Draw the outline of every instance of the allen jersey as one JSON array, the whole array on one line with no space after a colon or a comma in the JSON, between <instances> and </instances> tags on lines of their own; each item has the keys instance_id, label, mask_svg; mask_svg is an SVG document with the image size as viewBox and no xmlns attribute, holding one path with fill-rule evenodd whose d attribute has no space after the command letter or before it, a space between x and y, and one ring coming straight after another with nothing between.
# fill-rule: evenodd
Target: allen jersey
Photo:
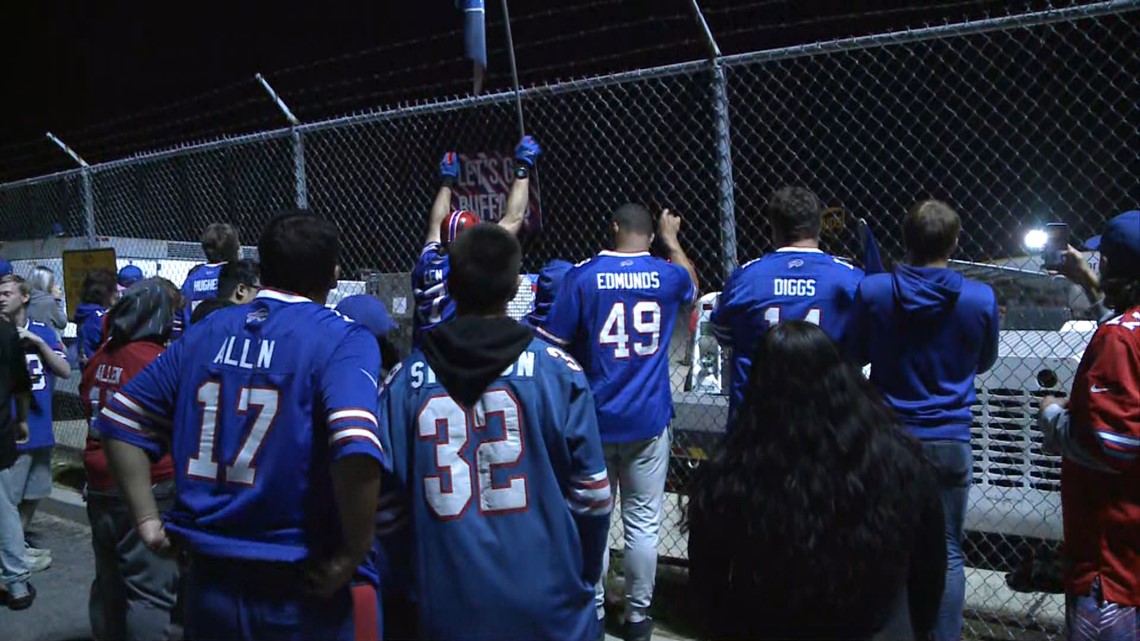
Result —
<instances>
[{"instance_id":1,"label":"allen jersey","mask_svg":"<svg viewBox=\"0 0 1140 641\"><path fill-rule=\"evenodd\" d=\"M1068 408L1071 436L1099 465L1097 470L1067 456L1062 463L1061 492L1067 565L1066 593L1087 596L1095 579L1099 577L1105 601L1124 606L1140 607L1140 565L1137 554L1140 545L1140 421L1140 307L1135 307L1101 325L1090 341L1075 375Z\"/></svg>"},{"instance_id":2,"label":"allen jersey","mask_svg":"<svg viewBox=\"0 0 1140 641\"><path fill-rule=\"evenodd\" d=\"M682 306L692 303L697 293L688 270L646 252L630 253L603 251L593 258L578 265L567 274L544 327L535 329L539 335L569 349L580 358L594 394L602 440L607 443L628 442L652 438L662 433L674 416L669 369L669 348L675 322Z\"/></svg>"},{"instance_id":3,"label":"allen jersey","mask_svg":"<svg viewBox=\"0 0 1140 641\"><path fill-rule=\"evenodd\" d=\"M411 275L415 307L413 321L413 347L420 347L423 332L429 331L436 326L455 317L455 308L447 290L447 280L449 273L449 258L440 242L428 242L424 247Z\"/></svg>"},{"instance_id":4,"label":"allen jersey","mask_svg":"<svg viewBox=\"0 0 1140 641\"><path fill-rule=\"evenodd\" d=\"M17 451L22 452L55 446L52 413L52 398L54 386L54 376L47 367L37 350L23 343L24 355L31 384L32 400L28 415L29 438L26 442L17 444ZM54 330L37 321L28 321L24 328L43 339L58 354L66 358L65 348Z\"/></svg>"},{"instance_id":5,"label":"allen jersey","mask_svg":"<svg viewBox=\"0 0 1140 641\"><path fill-rule=\"evenodd\" d=\"M220 274L226 262L211 264L200 264L192 268L182 286L181 292L185 306L182 316L182 328L188 328L190 324L190 317L195 308L203 301L217 298Z\"/></svg>"},{"instance_id":6,"label":"allen jersey","mask_svg":"<svg viewBox=\"0 0 1140 641\"><path fill-rule=\"evenodd\" d=\"M396 479L411 511L412 569L423 638L486 640L594 640L600 630L594 605L594 586L600 577L611 507L610 489L590 389L579 365L562 350L535 338L497 380L493 381L473 407L463 407L446 392L418 349L390 373L380 399L380 416Z\"/></svg>"},{"instance_id":7,"label":"allen jersey","mask_svg":"<svg viewBox=\"0 0 1140 641\"><path fill-rule=\"evenodd\" d=\"M252 303L218 310L167 349L160 357L108 400L94 427L104 437L127 442L146 450L154 462L169 448L174 462L177 504L166 516L167 528L184 539L192 551L207 556L271 562L295 562L333 552L341 538L330 473L331 463L350 455L367 456L386 466L376 422L379 353L376 341L364 327L309 299L263 288ZM361 569L373 581L374 570Z\"/></svg>"},{"instance_id":8,"label":"allen jersey","mask_svg":"<svg viewBox=\"0 0 1140 641\"><path fill-rule=\"evenodd\" d=\"M852 317L856 290L864 274L861 270L846 262L816 249L786 247L747 263L737 269L723 288L711 317L713 333L720 344L731 350L729 428L735 423L736 414L742 404L755 349L769 328L782 321L799 320L819 325L835 342L842 345Z\"/></svg>"}]
</instances>

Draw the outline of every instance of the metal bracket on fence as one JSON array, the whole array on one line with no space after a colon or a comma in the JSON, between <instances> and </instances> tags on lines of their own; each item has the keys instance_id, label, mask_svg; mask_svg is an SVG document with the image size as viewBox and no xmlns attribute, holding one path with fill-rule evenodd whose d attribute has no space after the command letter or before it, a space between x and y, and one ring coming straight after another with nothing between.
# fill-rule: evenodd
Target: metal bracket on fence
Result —
<instances>
[{"instance_id":1,"label":"metal bracket on fence","mask_svg":"<svg viewBox=\"0 0 1140 641\"><path fill-rule=\"evenodd\" d=\"M300 209L306 209L308 205L307 198L307 185L304 158L304 143L302 133L298 128L302 124L279 95L261 74L257 73L254 78L264 89L270 98L292 127L291 135L293 147L295 189L295 206Z\"/></svg>"},{"instance_id":2,"label":"metal bracket on fence","mask_svg":"<svg viewBox=\"0 0 1140 641\"><path fill-rule=\"evenodd\" d=\"M705 18L697 0L690 0L690 5L697 23L700 28L708 50L713 78L712 91L713 109L716 139L718 193L718 208L720 212L723 256L722 262L723 276L727 280L735 269L737 261L736 250L736 228L734 194L734 182L732 166L729 107L727 91L727 74L722 63L722 53Z\"/></svg>"},{"instance_id":3,"label":"metal bracket on fence","mask_svg":"<svg viewBox=\"0 0 1140 641\"><path fill-rule=\"evenodd\" d=\"M75 162L80 168L80 175L83 204L85 234L88 247L92 248L96 247L96 240L94 202L90 165L72 149L51 132L46 132L47 139L57 146Z\"/></svg>"}]
</instances>

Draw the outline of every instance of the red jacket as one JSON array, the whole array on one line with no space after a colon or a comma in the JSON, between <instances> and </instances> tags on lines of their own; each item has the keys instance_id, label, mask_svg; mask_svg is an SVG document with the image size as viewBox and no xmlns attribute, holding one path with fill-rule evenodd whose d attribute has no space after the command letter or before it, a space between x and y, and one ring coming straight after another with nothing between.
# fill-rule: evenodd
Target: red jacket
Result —
<instances>
[{"instance_id":1,"label":"red jacket","mask_svg":"<svg viewBox=\"0 0 1140 641\"><path fill-rule=\"evenodd\" d=\"M137 341L110 352L103 346L92 356L83 373L79 388L80 395L89 422L93 417L93 413L106 406L106 401L131 379L157 358L164 350L163 346L151 342ZM88 436L84 453L84 464L87 472L89 489L96 491L107 491L115 489L115 483L110 473L105 454L99 441ZM152 484L174 478L172 458L168 454L151 466Z\"/></svg>"},{"instance_id":2,"label":"red jacket","mask_svg":"<svg viewBox=\"0 0 1140 641\"><path fill-rule=\"evenodd\" d=\"M1069 594L1088 595L1094 579L1100 577L1105 600L1119 605L1140 606L1140 306L1102 325L1094 336L1084 354L1074 380L1070 403L1071 436L1100 463L1116 472L1096 470L1066 458L1062 467L1062 506L1067 563L1066 589Z\"/></svg>"}]
</instances>

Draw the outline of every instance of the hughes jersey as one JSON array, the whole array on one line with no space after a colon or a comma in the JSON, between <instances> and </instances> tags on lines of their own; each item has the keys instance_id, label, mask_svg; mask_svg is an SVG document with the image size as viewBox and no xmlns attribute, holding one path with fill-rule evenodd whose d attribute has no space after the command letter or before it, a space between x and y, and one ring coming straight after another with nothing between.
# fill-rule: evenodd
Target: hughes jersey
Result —
<instances>
[{"instance_id":1,"label":"hughes jersey","mask_svg":"<svg viewBox=\"0 0 1140 641\"><path fill-rule=\"evenodd\" d=\"M843 344L853 309L855 294L864 273L846 262L817 250L800 248L782 248L777 251L745 264L736 270L724 287L711 318L713 331L719 343L732 351L729 427L733 425L743 399L752 362L752 354L768 328L782 321L799 320L819 325L836 343Z\"/></svg>"},{"instance_id":2,"label":"hughes jersey","mask_svg":"<svg viewBox=\"0 0 1140 641\"><path fill-rule=\"evenodd\" d=\"M52 397L54 376L44 363L38 351L24 344L25 359L31 383L32 399L28 414L29 439L25 442L17 444L17 450L22 452L47 447L51 447L55 444L52 414ZM29 321L25 329L41 338L58 354L65 357L65 349L56 332L44 324L36 321Z\"/></svg>"},{"instance_id":3,"label":"hughes jersey","mask_svg":"<svg viewBox=\"0 0 1140 641\"><path fill-rule=\"evenodd\" d=\"M594 394L603 442L627 442L652 438L660 434L672 419L673 409L669 370L669 347L674 325L681 307L693 301L697 292L689 274L684 268L644 252L630 253L603 251L596 257L578 265L566 275L545 327L537 330L540 335L570 349L580 358Z\"/></svg>"},{"instance_id":4,"label":"hughes jersey","mask_svg":"<svg viewBox=\"0 0 1140 641\"><path fill-rule=\"evenodd\" d=\"M376 341L365 328L308 299L264 288L251 304L217 310L109 399L94 426L105 437L124 441L145 449L154 461L170 446L175 468L177 504L167 516L167 527L185 538L191 550L204 555L262 561L294 562L332 552L340 538L329 465L344 456L364 455L385 463L375 417L379 355Z\"/></svg>"},{"instance_id":5,"label":"hughes jersey","mask_svg":"<svg viewBox=\"0 0 1140 641\"><path fill-rule=\"evenodd\" d=\"M182 317L183 327L188 328L190 324L190 317L195 308L203 301L217 298L219 278L225 262L212 264L200 264L191 269L181 288L182 297L186 306Z\"/></svg>"},{"instance_id":6,"label":"hughes jersey","mask_svg":"<svg viewBox=\"0 0 1140 641\"><path fill-rule=\"evenodd\" d=\"M610 490L590 390L578 364L560 349L535 339L470 408L461 406L444 389L418 349L389 375L379 407L396 479L407 496L412 515L415 592L424 639L594 639L599 630L592 596L600 574L610 512Z\"/></svg>"},{"instance_id":7,"label":"hughes jersey","mask_svg":"<svg viewBox=\"0 0 1140 641\"><path fill-rule=\"evenodd\" d=\"M431 242L426 244L412 272L412 282L415 307L414 314L413 345L418 347L423 333L430 330L439 324L455 317L455 307L447 292L447 280L449 273L449 258L439 242Z\"/></svg>"}]
</instances>

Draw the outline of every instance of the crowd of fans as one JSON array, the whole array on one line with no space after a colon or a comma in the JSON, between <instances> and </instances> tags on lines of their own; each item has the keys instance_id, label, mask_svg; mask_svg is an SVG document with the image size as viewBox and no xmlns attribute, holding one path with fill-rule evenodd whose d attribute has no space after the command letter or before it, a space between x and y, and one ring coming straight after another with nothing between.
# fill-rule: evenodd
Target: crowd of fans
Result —
<instances>
[{"instance_id":1,"label":"crowd of fans","mask_svg":"<svg viewBox=\"0 0 1140 641\"><path fill-rule=\"evenodd\" d=\"M201 238L207 258L180 286L134 268L88 274L76 313L80 393L92 425L83 458L96 569L89 614L96 639L169 639L183 626L190 639L595 639L604 636L610 517L619 499L624 532L624 610L616 616L626 641L649 640L673 413L668 348L674 322L699 295L698 273L681 245L682 217L629 203L614 209L611 247L576 265L554 260L540 271L534 310L518 322L505 314L519 284L529 180L542 150L529 135L515 149L515 177L502 219L492 225L451 206L459 158L445 154L420 259L411 271L415 302L412 352L403 359L389 337L395 326L380 300L363 294L327 304L339 275L340 233L332 223L299 209L274 216L258 239L260 263L240 258L237 232L227 224L210 225ZM973 464L970 443L975 378L997 360L999 316L995 292L949 268L961 230L960 216L945 202L920 200L901 219L906 261L876 274L820 250L823 207L810 190L787 186L773 193L763 211L777 250L741 266L727 282L711 316L716 337L731 353L730 408L724 445L694 474L684 506L695 618L707 638L961 639L965 593L962 537ZM1051 449L1062 454L1069 635L1076 640L1136 638L1140 589L1136 537L1140 507L1140 212L1126 212L1088 244L1102 253L1099 278L1071 247L1062 271L1098 303L1102 322L1078 369L1071 399L1045 399L1039 422ZM52 271L37 267L26 279L6 273L0 285L0 595L11 610L29 608L36 597L28 576L51 565L51 555L24 537L37 503L51 491L51 389L72 372L59 333L66 325Z\"/></svg>"}]
</instances>

